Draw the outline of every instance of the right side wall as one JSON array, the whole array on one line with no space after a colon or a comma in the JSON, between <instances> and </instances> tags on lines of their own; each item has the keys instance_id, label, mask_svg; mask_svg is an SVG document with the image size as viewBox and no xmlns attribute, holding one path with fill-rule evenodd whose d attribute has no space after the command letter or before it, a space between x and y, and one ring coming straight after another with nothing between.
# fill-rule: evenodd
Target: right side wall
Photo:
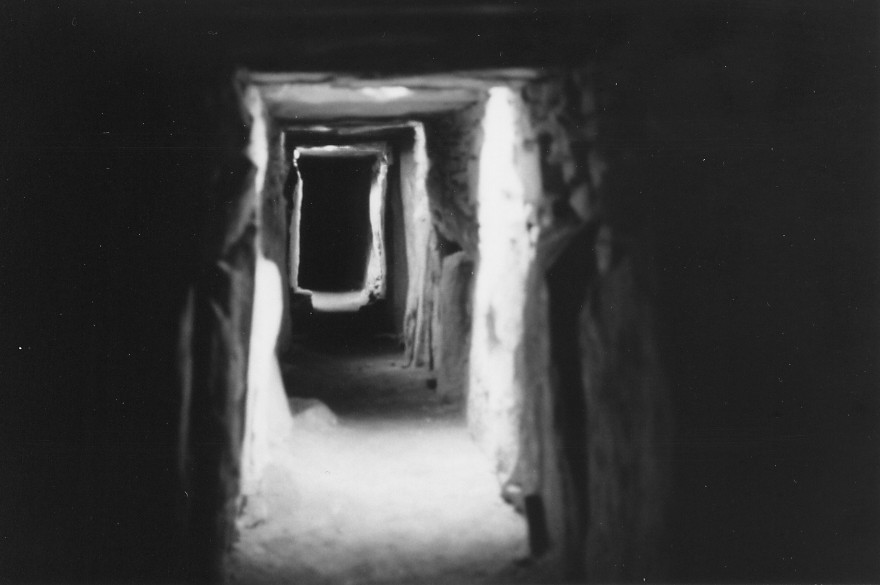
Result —
<instances>
[{"instance_id":1,"label":"right side wall","mask_svg":"<svg viewBox=\"0 0 880 585\"><path fill-rule=\"evenodd\" d=\"M540 439L515 476L528 493L543 494L543 526L532 525L533 547L560 555L568 579L596 581L736 581L873 580L880 574L880 514L876 350L878 338L877 143L876 12L860 6L847 13L812 8L798 12L651 14L623 41L601 46L592 64L530 88L541 146L545 195L555 198L539 218L557 238L540 245L532 299L534 324L552 333L544 345L537 339L524 359L543 361L549 375L531 380L544 394L526 399L525 427ZM554 420L549 430L534 421Z\"/></svg>"}]
</instances>

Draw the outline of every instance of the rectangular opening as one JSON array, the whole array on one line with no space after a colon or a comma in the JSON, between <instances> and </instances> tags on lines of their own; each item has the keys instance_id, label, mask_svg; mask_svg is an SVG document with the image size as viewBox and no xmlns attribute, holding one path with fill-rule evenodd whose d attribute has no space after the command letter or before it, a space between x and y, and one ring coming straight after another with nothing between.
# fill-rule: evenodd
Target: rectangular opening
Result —
<instances>
[{"instance_id":1,"label":"rectangular opening","mask_svg":"<svg viewBox=\"0 0 880 585\"><path fill-rule=\"evenodd\" d=\"M375 157L366 156L347 157L302 156L297 163L303 183L299 236L300 245L299 271L297 277L297 287L313 291L330 292L352 292L364 288L372 241L369 211L369 194Z\"/></svg>"},{"instance_id":2,"label":"rectangular opening","mask_svg":"<svg viewBox=\"0 0 880 585\"><path fill-rule=\"evenodd\" d=\"M295 195L291 245L292 278L296 292L310 295L315 310L332 311L355 310L385 296L385 281L384 220L387 173L390 155L384 144L367 144L342 146L303 147L294 149L294 160L298 181Z\"/></svg>"}]
</instances>

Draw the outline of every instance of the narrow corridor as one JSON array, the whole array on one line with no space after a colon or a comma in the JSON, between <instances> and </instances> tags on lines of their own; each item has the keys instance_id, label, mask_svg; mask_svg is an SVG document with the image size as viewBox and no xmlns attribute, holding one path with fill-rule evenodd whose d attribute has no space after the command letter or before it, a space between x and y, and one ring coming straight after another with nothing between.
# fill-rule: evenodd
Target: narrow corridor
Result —
<instances>
[{"instance_id":1,"label":"narrow corridor","mask_svg":"<svg viewBox=\"0 0 880 585\"><path fill-rule=\"evenodd\" d=\"M244 514L239 523L240 535L233 558L233 580L238 583L475 583L490 582L528 553L525 522L501 500L491 464L470 439L461 407L438 399L429 371L403 367L401 352L392 341L374 337L345 348L337 342L297 346L290 364L282 366L286 385L305 398L289 399L294 416L293 434L282 446L276 445L272 464L265 475L264 501L248 506L258 510L257 518Z\"/></svg>"}]
</instances>

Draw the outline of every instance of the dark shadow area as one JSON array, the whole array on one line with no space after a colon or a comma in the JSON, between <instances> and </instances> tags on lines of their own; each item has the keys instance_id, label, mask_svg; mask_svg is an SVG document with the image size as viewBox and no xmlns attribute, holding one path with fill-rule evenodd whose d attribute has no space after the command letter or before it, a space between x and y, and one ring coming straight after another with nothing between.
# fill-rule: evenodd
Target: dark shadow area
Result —
<instances>
[{"instance_id":1,"label":"dark shadow area","mask_svg":"<svg viewBox=\"0 0 880 585\"><path fill-rule=\"evenodd\" d=\"M383 300L354 311L327 312L311 309L307 302L300 307L294 319L296 344L318 348L331 352L350 348L367 347L374 343L389 343L395 346L400 345L399 337L393 325L390 313L390 306Z\"/></svg>"},{"instance_id":2,"label":"dark shadow area","mask_svg":"<svg viewBox=\"0 0 880 585\"><path fill-rule=\"evenodd\" d=\"M393 148L393 160L388 169L385 205L385 249L387 280L385 299L392 306L389 313L395 333L402 333L406 309L409 274L407 260L405 224L402 188L402 183L400 159L401 143L405 143L408 137L411 143L412 131L408 131L403 136L398 138Z\"/></svg>"},{"instance_id":3,"label":"dark shadow area","mask_svg":"<svg viewBox=\"0 0 880 585\"><path fill-rule=\"evenodd\" d=\"M585 444L588 412L585 396L584 382L581 376L583 355L581 349L579 320L571 317L581 312L587 288L595 285L597 275L593 250L597 228L595 224L588 224L569 237L562 250L557 250L555 258L551 257L545 273L548 294L550 341L551 380L555 382L556 401L552 420L557 424L554 430L558 435L563 458L574 494L589 494L588 460ZM578 546L583 546L589 519L589 504L573 494L567 506L570 529ZM540 550L540 537L545 530L542 518L538 516L538 510L528 508L531 531ZM569 566L564 569L568 578L584 580L583 566Z\"/></svg>"},{"instance_id":4,"label":"dark shadow area","mask_svg":"<svg viewBox=\"0 0 880 585\"><path fill-rule=\"evenodd\" d=\"M358 290L363 287L372 238L369 214L369 197L374 157L329 157L303 156L297 163L303 178L303 191L300 226L300 257L298 287L311 290L329 292L341 292Z\"/></svg>"},{"instance_id":5,"label":"dark shadow area","mask_svg":"<svg viewBox=\"0 0 880 585\"><path fill-rule=\"evenodd\" d=\"M420 416L427 414L459 417L463 413L460 405L450 405L440 399L436 392L435 376L434 372L406 368L401 344L392 338L368 332L358 314L327 313L328 319L320 321L325 328L322 333L296 337L291 358L281 365L288 394L294 398L317 399L324 403L337 415L350 416L378 416L410 419L417 422Z\"/></svg>"}]
</instances>

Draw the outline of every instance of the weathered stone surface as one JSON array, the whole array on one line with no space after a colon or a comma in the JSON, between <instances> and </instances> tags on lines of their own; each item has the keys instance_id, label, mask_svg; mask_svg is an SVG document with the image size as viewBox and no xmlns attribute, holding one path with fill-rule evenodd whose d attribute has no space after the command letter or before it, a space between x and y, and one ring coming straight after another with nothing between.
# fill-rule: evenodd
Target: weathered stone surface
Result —
<instances>
[{"instance_id":1,"label":"weathered stone surface","mask_svg":"<svg viewBox=\"0 0 880 585\"><path fill-rule=\"evenodd\" d=\"M595 155L597 146L598 126L592 69L585 68L529 83L524 89L523 96L528 106L542 152L542 180L546 199L567 201L582 220L590 220L598 213L598 189L604 171L603 160Z\"/></svg>"},{"instance_id":2,"label":"weathered stone surface","mask_svg":"<svg viewBox=\"0 0 880 585\"><path fill-rule=\"evenodd\" d=\"M427 178L427 185L432 221L442 237L456 243L472 256L476 258L478 237L477 216L478 183L480 169L479 154L482 138L481 122L484 114L482 104L477 104L426 122L427 150L430 166Z\"/></svg>"},{"instance_id":3,"label":"weathered stone surface","mask_svg":"<svg viewBox=\"0 0 880 585\"><path fill-rule=\"evenodd\" d=\"M443 258L439 288L438 314L439 330L436 335L439 339L438 394L450 400L466 396L467 390L472 314L472 302L474 266L473 261L462 251Z\"/></svg>"},{"instance_id":4,"label":"weathered stone surface","mask_svg":"<svg viewBox=\"0 0 880 585\"><path fill-rule=\"evenodd\" d=\"M285 157L282 134L270 119L265 124L265 137L268 153L260 204L260 245L265 256L277 265L285 291L290 289L290 276L287 269L288 261L288 223L290 219L290 209L284 192L286 180L291 170L291 164ZM285 294L283 298L282 324L279 333L277 352L283 356L289 349L291 342L290 306L289 295Z\"/></svg>"},{"instance_id":5,"label":"weathered stone surface","mask_svg":"<svg viewBox=\"0 0 880 585\"><path fill-rule=\"evenodd\" d=\"M440 278L441 262L436 232L432 227L428 234L424 259L425 263L421 271L420 291L414 311L408 314L408 320L407 324L411 329L413 337L412 342L411 365L433 369L435 364L435 356L436 342L434 331L436 325L437 297L437 290Z\"/></svg>"},{"instance_id":6,"label":"weathered stone surface","mask_svg":"<svg viewBox=\"0 0 880 585\"><path fill-rule=\"evenodd\" d=\"M184 513L192 579L217 581L225 574L225 554L232 541L239 486L246 392L246 382L256 249L254 166L246 153L250 124L244 105L242 78L227 74L201 86L216 136L216 152L206 192L210 200L202 217L203 235L200 242L201 265L192 283L192 324L182 324L181 346L190 345L190 360L179 364L183 373L180 449L181 486L189 495Z\"/></svg>"},{"instance_id":7,"label":"weathered stone surface","mask_svg":"<svg viewBox=\"0 0 880 585\"><path fill-rule=\"evenodd\" d=\"M528 333L524 328L525 289L529 268L534 260L535 244L528 224L533 205L540 196L539 160L528 120L524 115L524 107L516 92L510 87L495 87L490 90L481 124L483 137L480 146L478 187L479 253L474 288L473 330L467 410L468 424L476 440L494 461L499 481L505 481L512 470L519 447L519 423L524 381L516 373L516 356Z\"/></svg>"},{"instance_id":8,"label":"weathered stone surface","mask_svg":"<svg viewBox=\"0 0 880 585\"><path fill-rule=\"evenodd\" d=\"M395 160L389 169L388 176L388 189L386 205L388 213L386 219L386 236L390 240L387 251L389 278L388 287L386 291L388 302L391 307L390 312L392 323L392 329L403 339L403 326L405 321L407 299L409 283L409 266L406 252L407 248L404 212L404 205L402 199L401 185L403 181L399 160Z\"/></svg>"},{"instance_id":9,"label":"weathered stone surface","mask_svg":"<svg viewBox=\"0 0 880 585\"><path fill-rule=\"evenodd\" d=\"M644 285L644 267L636 264L638 248L630 245L609 226L629 223L617 217L623 208L613 200L631 195L606 179L627 171L619 151L609 159L602 151L603 129L614 137L614 119L597 118L596 77L590 68L531 84L524 92L542 149L542 178L545 201L536 207L532 221L540 242L535 270L530 277L525 309L532 337L519 365L528 390L524 399L521 452L515 472L505 490L512 502L524 509L530 525L533 554L541 555L557 567L559 578L604 582L663 575L658 553L669 478L668 455L661 442L669 432L668 400L656 353L649 298Z\"/></svg>"},{"instance_id":10,"label":"weathered stone surface","mask_svg":"<svg viewBox=\"0 0 880 585\"><path fill-rule=\"evenodd\" d=\"M587 461L589 522L584 552L586 559L586 575L591 582L636 581L647 575L663 575L665 562L659 551L669 495L671 421L667 391L655 344L652 310L636 273L632 257L621 249L619 258L598 280L588 291L579 320L582 380L587 418Z\"/></svg>"},{"instance_id":11,"label":"weathered stone surface","mask_svg":"<svg viewBox=\"0 0 880 585\"><path fill-rule=\"evenodd\" d=\"M406 363L413 365L422 365L430 363L430 345L425 343L426 332L430 327L431 310L426 310L427 303L425 281L430 278L429 255L434 253L432 240L435 236L431 222L426 183L428 164L425 142L425 133L423 124L414 124L412 143L403 148L400 153L401 195L408 282L405 317L403 327Z\"/></svg>"},{"instance_id":12,"label":"weathered stone surface","mask_svg":"<svg viewBox=\"0 0 880 585\"><path fill-rule=\"evenodd\" d=\"M287 439L291 429L291 418L276 352L276 344L281 323L283 288L277 264L259 255L257 259L248 371L248 392L246 406L246 421L242 452L241 495L249 498L260 491L262 477L266 467L270 463L272 446Z\"/></svg>"},{"instance_id":13,"label":"weathered stone surface","mask_svg":"<svg viewBox=\"0 0 880 585\"><path fill-rule=\"evenodd\" d=\"M525 307L525 325L530 333L518 354L517 369L526 389L523 400L520 452L516 467L503 492L509 501L523 511L529 524L532 554L546 563L555 580L576 579L584 575L582 548L587 528L585 513L585 415L578 366L577 317L592 267L590 242L595 233L595 226L582 226L569 216L557 217L550 215L539 239L536 258L529 275Z\"/></svg>"}]
</instances>

